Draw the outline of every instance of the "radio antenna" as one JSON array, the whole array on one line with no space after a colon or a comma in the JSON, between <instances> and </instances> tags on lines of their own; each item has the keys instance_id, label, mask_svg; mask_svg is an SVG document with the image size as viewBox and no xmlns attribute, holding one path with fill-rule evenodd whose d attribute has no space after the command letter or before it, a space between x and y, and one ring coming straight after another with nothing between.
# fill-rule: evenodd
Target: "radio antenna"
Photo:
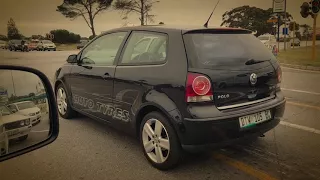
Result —
<instances>
[{"instance_id":1,"label":"radio antenna","mask_svg":"<svg viewBox=\"0 0 320 180\"><path fill-rule=\"evenodd\" d=\"M207 21L204 25L204 27L208 28L208 24L213 14L213 13L215 10L220 1L221 0L218 0L214 8L209 17Z\"/></svg>"}]
</instances>

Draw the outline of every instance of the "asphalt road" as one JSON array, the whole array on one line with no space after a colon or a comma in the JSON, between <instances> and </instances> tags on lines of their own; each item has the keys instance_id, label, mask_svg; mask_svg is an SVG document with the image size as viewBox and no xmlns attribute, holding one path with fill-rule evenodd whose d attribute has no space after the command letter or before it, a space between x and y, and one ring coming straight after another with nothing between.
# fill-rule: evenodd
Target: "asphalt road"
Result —
<instances>
[{"instance_id":1,"label":"asphalt road","mask_svg":"<svg viewBox=\"0 0 320 180\"><path fill-rule=\"evenodd\" d=\"M43 148L19 157L0 163L0 179L10 179L21 180L28 179L37 180L94 179L189 179L240 179L272 179L309 180L320 179L320 99L320 85L318 81L320 77L320 73L283 68L283 81L282 85L283 91L287 98L287 103L284 117L280 124L273 130L265 134L265 136L250 144L241 144L213 151L204 155L191 155L186 157L178 168L165 172L157 170L148 164L144 157L137 140L113 129L99 122L83 116L70 120L60 119L60 133L58 139L53 143ZM0 51L0 64L15 64L33 67L43 72L52 80L56 68L64 64L68 55L77 52L31 52L27 53Z\"/></svg>"}]
</instances>

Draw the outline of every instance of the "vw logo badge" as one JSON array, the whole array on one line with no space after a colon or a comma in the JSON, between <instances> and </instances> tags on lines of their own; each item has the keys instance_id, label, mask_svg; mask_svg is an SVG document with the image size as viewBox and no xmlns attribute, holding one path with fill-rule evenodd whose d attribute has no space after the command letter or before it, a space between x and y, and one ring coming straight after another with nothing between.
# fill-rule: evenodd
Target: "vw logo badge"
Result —
<instances>
[{"instance_id":1,"label":"vw logo badge","mask_svg":"<svg viewBox=\"0 0 320 180\"><path fill-rule=\"evenodd\" d=\"M250 76L250 83L251 85L255 85L257 82L257 75L254 73L253 72Z\"/></svg>"}]
</instances>

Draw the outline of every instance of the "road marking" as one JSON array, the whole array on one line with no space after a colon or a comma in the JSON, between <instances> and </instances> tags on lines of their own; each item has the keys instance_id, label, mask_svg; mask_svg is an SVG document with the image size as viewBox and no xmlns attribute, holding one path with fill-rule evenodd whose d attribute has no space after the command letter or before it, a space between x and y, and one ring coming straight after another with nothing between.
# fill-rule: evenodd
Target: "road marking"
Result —
<instances>
[{"instance_id":1,"label":"road marking","mask_svg":"<svg viewBox=\"0 0 320 180\"><path fill-rule=\"evenodd\" d=\"M284 121L280 121L280 124L286 126L302 130L313 133L318 134L320 134L320 130L319 130L312 128L296 124L294 124Z\"/></svg>"},{"instance_id":2,"label":"road marking","mask_svg":"<svg viewBox=\"0 0 320 180\"><path fill-rule=\"evenodd\" d=\"M320 93L307 91L293 89L281 88L281 90L288 91L296 92L301 93L303 93L315 95L320 95Z\"/></svg>"},{"instance_id":3,"label":"road marking","mask_svg":"<svg viewBox=\"0 0 320 180\"><path fill-rule=\"evenodd\" d=\"M31 131L29 132L36 133L45 132L49 132L49 130L41 130L39 131Z\"/></svg>"},{"instance_id":4,"label":"road marking","mask_svg":"<svg viewBox=\"0 0 320 180\"><path fill-rule=\"evenodd\" d=\"M287 104L298 106L303 107L310 108L318 110L320 110L320 107L318 106L311 105L299 103L290 101L286 101Z\"/></svg>"},{"instance_id":5,"label":"road marking","mask_svg":"<svg viewBox=\"0 0 320 180\"><path fill-rule=\"evenodd\" d=\"M276 180L278 179L260 170L256 169L255 168L251 166L241 162L233 159L224 155L216 153L214 153L213 156L214 158L219 160L229 165L246 173L247 174L260 180Z\"/></svg>"},{"instance_id":6,"label":"road marking","mask_svg":"<svg viewBox=\"0 0 320 180\"><path fill-rule=\"evenodd\" d=\"M319 71L307 70L293 68L282 66L280 67L283 69L289 69L298 71L307 72L316 73L320 73Z\"/></svg>"}]
</instances>

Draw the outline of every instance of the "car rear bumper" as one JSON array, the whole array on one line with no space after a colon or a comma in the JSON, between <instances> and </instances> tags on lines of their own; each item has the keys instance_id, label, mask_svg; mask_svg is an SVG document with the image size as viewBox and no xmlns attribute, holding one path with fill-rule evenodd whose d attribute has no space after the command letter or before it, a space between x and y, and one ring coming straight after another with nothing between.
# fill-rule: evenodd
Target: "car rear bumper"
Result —
<instances>
[{"instance_id":1,"label":"car rear bumper","mask_svg":"<svg viewBox=\"0 0 320 180\"><path fill-rule=\"evenodd\" d=\"M282 116L284 112L285 106L285 101L284 99L272 107L268 106L257 111L251 112L248 111L246 115L249 115L258 112L270 109L272 114L272 119L248 128L240 128L239 119L242 115L217 120L213 119L211 120L207 118L202 121L199 119L194 120L190 119L185 119L183 123L184 127L184 133L180 133L180 139L183 149L192 152L201 151L213 148L217 148L222 147L243 141L244 141L248 138L257 137L272 129L278 125Z\"/></svg>"}]
</instances>

